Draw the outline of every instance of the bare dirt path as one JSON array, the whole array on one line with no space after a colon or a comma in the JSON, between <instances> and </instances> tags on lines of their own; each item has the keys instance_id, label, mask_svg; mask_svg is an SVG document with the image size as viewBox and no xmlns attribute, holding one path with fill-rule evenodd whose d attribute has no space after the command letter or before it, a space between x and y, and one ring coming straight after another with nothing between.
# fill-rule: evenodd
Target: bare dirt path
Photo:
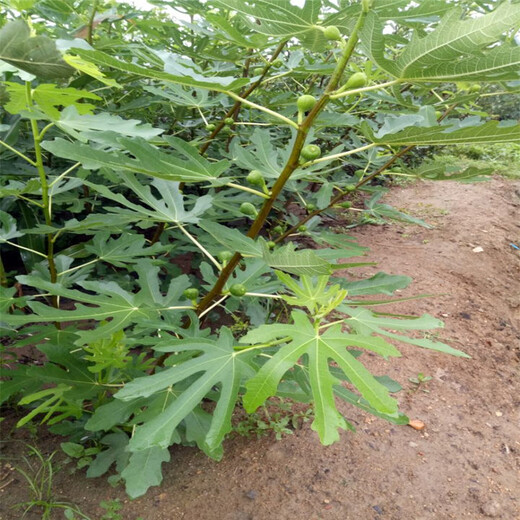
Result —
<instances>
[{"instance_id":1,"label":"bare dirt path","mask_svg":"<svg viewBox=\"0 0 520 520\"><path fill-rule=\"evenodd\" d=\"M435 332L438 338L472 355L471 361L410 347L402 347L403 357L385 363L373 357L362 358L379 374L387 373L405 388L398 396L403 412L426 423L426 429L419 432L407 426L395 426L365 415L346 405L341 409L357 429L357 433L344 432L336 445L322 448L308 425L277 442L268 437L259 440L238 438L227 441L224 461L217 464L191 448L172 450L172 462L165 467L163 487L151 489L147 496L125 504L121 517L126 520L287 520L291 519L369 520L520 519L520 252L509 244L520 246L520 183L496 178L489 182L475 184L423 183L393 188L385 201L433 224L433 230L399 225L358 228L352 233L361 244L371 247L370 259L381 263L378 269L364 269L366 275L380 270L414 277L415 283L400 295L427 293L444 294L434 299L409 301L384 311L415 314L429 313L445 321L445 328ZM95 520L101 517L100 500L126 498L120 489L114 490L102 479L85 481L82 474L70 476L64 470L55 476L56 493L76 503ZM7 506L26 498L20 479L1 490L0 518L9 520L21 517ZM433 378L419 388L408 380L420 373ZM50 438L40 447L48 452L58 447L58 441Z\"/></svg>"}]
</instances>

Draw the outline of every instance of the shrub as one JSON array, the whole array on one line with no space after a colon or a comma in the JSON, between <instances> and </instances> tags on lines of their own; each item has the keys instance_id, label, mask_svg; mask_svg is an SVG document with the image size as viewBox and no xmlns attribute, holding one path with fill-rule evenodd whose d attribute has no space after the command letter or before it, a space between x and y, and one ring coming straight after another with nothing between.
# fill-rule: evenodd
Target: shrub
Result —
<instances>
[{"instance_id":1,"label":"shrub","mask_svg":"<svg viewBox=\"0 0 520 520\"><path fill-rule=\"evenodd\" d=\"M303 9L285 0L216 0L206 3L179 0L170 4L185 11L193 24L163 11L142 12L123 4L97 2L63 3L14 1L0 17L0 51L3 99L1 134L2 197L0 239L4 248L0 275L7 353L33 344L44 357L44 364L2 366L2 397L25 407L18 427L37 419L72 442L90 445L87 476L97 477L113 467L132 498L161 482L161 469L173 444L196 445L209 456L219 460L237 401L251 414L272 396L313 405L313 427L324 444L334 443L350 424L335 407L337 398L399 425L408 422L391 394L399 388L393 380L372 375L359 359L365 349L386 358L401 355L393 341L461 356L466 355L440 342L408 336L406 332L442 326L431 316L399 318L378 311L378 305L400 301L391 294L411 283L408 277L379 274L365 280L334 278L336 268L349 269L364 263L336 264L338 259L363 255L365 251L348 237L333 234L321 223L331 207L363 211L367 219L394 218L427 225L378 201L384 192L370 183L414 147L520 141L519 126L503 126L471 116L471 105L482 92L470 88L444 92L442 85L457 82L507 82L518 78L515 62L518 51L505 36L520 20L520 5L503 2L491 12L475 17L449 4L415 4L405 11L368 0L336 3L308 0ZM468 180L480 173L472 170L453 173L441 168L414 171L417 177ZM383 34L387 20L398 20L395 34ZM362 297L371 294L387 295L375 305ZM360 204L359 191L369 194L365 208L351 207Z\"/></svg>"}]
</instances>

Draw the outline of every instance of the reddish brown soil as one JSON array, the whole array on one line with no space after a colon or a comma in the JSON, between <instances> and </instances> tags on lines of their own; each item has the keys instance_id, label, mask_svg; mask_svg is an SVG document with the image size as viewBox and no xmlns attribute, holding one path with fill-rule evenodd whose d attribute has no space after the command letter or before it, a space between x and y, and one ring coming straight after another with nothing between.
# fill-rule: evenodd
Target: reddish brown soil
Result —
<instances>
[{"instance_id":1,"label":"reddish brown soil","mask_svg":"<svg viewBox=\"0 0 520 520\"><path fill-rule=\"evenodd\" d=\"M422 183L393 189L386 201L434 224L434 230L398 225L358 228L353 233L361 244L371 247L371 257L388 273L410 275L416 282L400 296L424 293L445 294L433 299L416 300L379 309L389 312L419 314L426 312L445 320L446 327L433 335L473 356L470 361L408 346L402 347L403 357L387 363L370 356L364 360L377 374L387 373L401 383L405 390L398 394L403 412L426 423L426 430L417 431L408 426L394 426L342 404L342 410L357 429L357 433L343 432L340 443L322 448L308 424L278 443L271 437L256 439L235 438L227 441L225 459L217 464L192 448L172 449L172 462L164 467L164 482L160 488L152 488L146 496L130 503L120 489L113 489L103 479L85 480L81 472L69 476L65 468L55 476L55 495L74 502L95 520L103 516L98 501L119 498L124 501L123 520L283 520L287 519L368 520L520 519L520 252L509 243L520 245L520 183L496 179L480 184ZM0 519L18 519L22 515L9 507L28 498L27 489L13 471L15 480L1 489ZM39 446L46 454L58 448L58 438L39 439ZM409 380L421 372L433 378L418 389ZM14 443L8 443L3 455L20 458ZM32 512L27 519L42 518ZM34 443L25 432L22 439ZM483 252L472 252L479 245ZM365 269L367 275L376 269Z\"/></svg>"}]
</instances>

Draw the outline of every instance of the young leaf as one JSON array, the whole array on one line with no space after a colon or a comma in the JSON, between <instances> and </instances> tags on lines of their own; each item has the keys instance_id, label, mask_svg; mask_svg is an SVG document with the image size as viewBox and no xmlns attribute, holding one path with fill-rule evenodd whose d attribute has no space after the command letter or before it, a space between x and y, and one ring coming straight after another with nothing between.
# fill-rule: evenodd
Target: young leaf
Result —
<instances>
[{"instance_id":1,"label":"young leaf","mask_svg":"<svg viewBox=\"0 0 520 520\"><path fill-rule=\"evenodd\" d=\"M320 51L325 48L327 41L323 35L323 31L318 26L321 7L321 0L307 0L302 8L295 6L288 0L257 0L247 3L237 0L216 0L217 5L239 13L252 30L259 33L280 38L286 38L297 37L309 50Z\"/></svg>"},{"instance_id":2,"label":"young leaf","mask_svg":"<svg viewBox=\"0 0 520 520\"><path fill-rule=\"evenodd\" d=\"M158 268L148 260L138 260L135 268L139 276L140 291L135 294L125 291L115 282L82 281L78 283L86 292L64 288L58 284L54 284L34 276L23 276L17 277L21 283L35 287L56 295L78 302L74 310L65 310L53 308L39 302L28 302L28 306L35 312L31 315L8 315L4 320L13 325L21 325L33 322L59 322L88 320L107 321L103 326L94 329L78 331L75 343L79 345L104 338L135 322L154 319L161 315L179 315L174 309L169 311L169 307L186 304L181 299L182 292L190 285L186 276L177 277L171 281L167 296L163 296L159 290Z\"/></svg>"},{"instance_id":3,"label":"young leaf","mask_svg":"<svg viewBox=\"0 0 520 520\"><path fill-rule=\"evenodd\" d=\"M280 248L273 252L264 251L264 260L270 266L276 269L292 274L313 276L330 274L332 271L331 264L317 255L313 250L304 250L296 251L293 244L289 244Z\"/></svg>"},{"instance_id":4,"label":"young leaf","mask_svg":"<svg viewBox=\"0 0 520 520\"><path fill-rule=\"evenodd\" d=\"M386 355L399 355L398 351L390 345L376 344L370 336L359 336L343 333L340 325L331 326L322 335L318 328L313 326L305 314L299 311L292 312L293 324L283 325L264 325L250 332L241 340L245 343L265 342L289 336L292 340L279 349L270 360L265 363L256 375L246 383L247 391L243 400L246 411L252 412L266 401L268 397L275 395L280 379L306 354L307 360L304 365L309 374L315 409L315 418L312 427L318 433L323 444L330 444L339 439L338 428L346 428L345 421L337 409L334 400L334 387L340 383L330 372L329 359L337 363L346 376L373 408L383 413L392 414L397 412L397 402L390 397L386 388L374 378L366 368L347 350L347 346L361 346L377 351L382 348Z\"/></svg>"},{"instance_id":5,"label":"young leaf","mask_svg":"<svg viewBox=\"0 0 520 520\"><path fill-rule=\"evenodd\" d=\"M31 37L31 30L24 20L19 19L8 23L0 30L0 59L18 68L45 79L58 79L70 77L74 71L62 58L61 54L56 48L55 42L46 36L42 35Z\"/></svg>"},{"instance_id":6,"label":"young leaf","mask_svg":"<svg viewBox=\"0 0 520 520\"><path fill-rule=\"evenodd\" d=\"M439 145L458 144L499 143L520 142L520 125L501 125L499 121L490 121L480 125L466 126L459 128L453 124L440 125L426 128L411 127L393 134L388 134L378 138L373 132L368 125L363 123L361 126L363 133L373 142L378 144L397 145Z\"/></svg>"},{"instance_id":7,"label":"young leaf","mask_svg":"<svg viewBox=\"0 0 520 520\"><path fill-rule=\"evenodd\" d=\"M191 379L192 383L158 415L137 428L130 442L130 450L141 450L153 447L166 447L170 445L173 433L182 420L195 408L214 386L219 385L220 389L210 428L204 440L212 451L219 446L231 428L231 415L233 411L242 379L251 374L252 370L247 363L247 356L237 356L233 348L234 341L229 331L224 328L218 341L199 338L180 340L164 340L156 350L161 352L198 353L196 357L153 375L134 379L114 396L124 401L152 395L198 374L199 376Z\"/></svg>"},{"instance_id":8,"label":"young leaf","mask_svg":"<svg viewBox=\"0 0 520 520\"><path fill-rule=\"evenodd\" d=\"M151 447L131 454L128 464L121 473L121 477L125 480L126 486L126 491L131 498L136 498L145 494L149 487L159 485L162 481L162 472L161 467L163 462L168 462L170 459L170 454L167 448Z\"/></svg>"},{"instance_id":9,"label":"young leaf","mask_svg":"<svg viewBox=\"0 0 520 520\"><path fill-rule=\"evenodd\" d=\"M130 454L126 449L129 438L125 433L119 432L106 435L99 442L104 445L109 447L99 453L89 466L87 472L87 477L92 478L99 477L107 472L112 464L116 462L116 468L119 472L127 465Z\"/></svg>"},{"instance_id":10,"label":"young leaf","mask_svg":"<svg viewBox=\"0 0 520 520\"><path fill-rule=\"evenodd\" d=\"M449 11L435 29L421 38L418 31L396 60L392 61L385 57L385 39L383 35L383 24L375 12L369 12L360 35L365 49L373 61L386 72L403 81L445 82L450 81L498 81L519 79L518 66L520 62L520 49L504 44L497 47L490 46L499 41L504 33L517 27L520 22L520 7L517 3L503 2L491 12L482 16L461 20L462 9L456 8Z\"/></svg>"},{"instance_id":11,"label":"young leaf","mask_svg":"<svg viewBox=\"0 0 520 520\"><path fill-rule=\"evenodd\" d=\"M109 208L112 212L129 217L129 220L134 222L143 221L176 223L198 223L200 215L204 213L211 205L211 195L205 195L198 198L193 208L188 211L184 208L184 197L180 191L178 182L159 179L154 179L151 184L163 198L156 198L149 186L143 185L133 174L129 173L124 176L124 182L139 198L143 202L148 205L151 209L132 203L123 195L115 193L109 188L105 186L84 181L84 183L94 189L105 197L119 203L127 209Z\"/></svg>"},{"instance_id":12,"label":"young leaf","mask_svg":"<svg viewBox=\"0 0 520 520\"><path fill-rule=\"evenodd\" d=\"M84 99L101 100L101 98L95 94L84 90L80 90L73 88L60 88L56 85L52 84L41 84L36 86L32 91L32 101L49 117L56 120L60 118L60 112L56 107L63 106L70 107L74 107L79 114L89 114L94 110L95 106L89 103L82 103L78 101ZM5 104L5 109L12 114L16 114L28 108L27 103L27 95L25 86L17 83L9 82L5 82L6 89L10 97L9 103Z\"/></svg>"},{"instance_id":13,"label":"young leaf","mask_svg":"<svg viewBox=\"0 0 520 520\"><path fill-rule=\"evenodd\" d=\"M237 90L250 82L245 78L235 78L211 76L209 78L195 72L193 68L178 66L174 73L159 71L151 68L147 68L131 63L119 60L101 51L88 50L76 48L70 50L82 58L93 64L100 66L107 66L130 74L147 78L160 80L167 83L169 82L189 87L197 87L221 92Z\"/></svg>"},{"instance_id":14,"label":"young leaf","mask_svg":"<svg viewBox=\"0 0 520 520\"><path fill-rule=\"evenodd\" d=\"M231 251L236 251L246 256L259 257L263 257L263 248L256 242L242 233L237 229L230 228L209 220L203 220L198 225L212 236L218 242Z\"/></svg>"},{"instance_id":15,"label":"young leaf","mask_svg":"<svg viewBox=\"0 0 520 520\"><path fill-rule=\"evenodd\" d=\"M60 138L42 143L42 147L55 155L81 163L85 169L94 170L105 167L118 171L125 171L131 173L140 173L172 181L188 182L205 182L217 179L229 166L229 161L219 161L212 164L201 156L195 157L196 150L191 150L190 145L177 138L170 138L169 142L181 154L185 156L187 160L183 160L173 155L161 151L142 139L136 138L132 139L122 137L117 140L122 150L133 154L134 160L121 151L108 152L95 149L88 145L77 143L71 143Z\"/></svg>"},{"instance_id":16,"label":"young leaf","mask_svg":"<svg viewBox=\"0 0 520 520\"><path fill-rule=\"evenodd\" d=\"M419 318L411 319L399 319L388 317L380 316L367 309L349 307L345 305L339 305L338 310L347 314L351 317L344 321L355 331L359 334L369 335L372 334L379 334L406 343L460 357L470 358L470 356L443 343L425 338L419 339L393 333L384 329L397 330L425 330L437 328L444 326L442 322L426 314Z\"/></svg>"},{"instance_id":17,"label":"young leaf","mask_svg":"<svg viewBox=\"0 0 520 520\"><path fill-rule=\"evenodd\" d=\"M59 128L76 138L86 143L88 135L92 133L109 130L118 134L131 137L139 137L148 140L164 132L164 130L159 128L154 128L149 124L144 124L140 121L135 119L125 120L119 116L106 113L92 114L83 114L79 113L75 105L70 105L63 109L56 123Z\"/></svg>"},{"instance_id":18,"label":"young leaf","mask_svg":"<svg viewBox=\"0 0 520 520\"><path fill-rule=\"evenodd\" d=\"M85 244L85 250L97 256L102 261L109 263L118 267L125 267L125 264L134 263L141 257L150 257L164 250L164 248L159 242L149 247L145 247L146 238L142 235L126 233L116 238L112 239L109 232L99 232L94 236L92 244Z\"/></svg>"},{"instance_id":19,"label":"young leaf","mask_svg":"<svg viewBox=\"0 0 520 520\"><path fill-rule=\"evenodd\" d=\"M405 289L412 281L411 277L400 275L390 275L380 272L375 275L367 279L355 281L345 281L340 285L344 288L348 290L348 296L350 297L354 296L378 294L383 294L392 295L396 290Z\"/></svg>"},{"instance_id":20,"label":"young leaf","mask_svg":"<svg viewBox=\"0 0 520 520\"><path fill-rule=\"evenodd\" d=\"M4 211L0 211L0 243L4 243L15 238L22 237L24 233L18 232L17 227L16 220L10 215Z\"/></svg>"}]
</instances>

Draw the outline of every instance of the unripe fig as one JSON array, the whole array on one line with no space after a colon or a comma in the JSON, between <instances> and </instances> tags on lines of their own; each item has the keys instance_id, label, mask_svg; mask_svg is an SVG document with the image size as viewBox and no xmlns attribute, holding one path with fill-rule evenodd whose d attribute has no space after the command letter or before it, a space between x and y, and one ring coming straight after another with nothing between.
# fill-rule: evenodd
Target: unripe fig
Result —
<instances>
[{"instance_id":1,"label":"unripe fig","mask_svg":"<svg viewBox=\"0 0 520 520\"><path fill-rule=\"evenodd\" d=\"M233 256L233 252L232 252L228 250L222 250L224 251L219 251L217 254L218 259L222 262L228 262Z\"/></svg>"},{"instance_id":2,"label":"unripe fig","mask_svg":"<svg viewBox=\"0 0 520 520\"><path fill-rule=\"evenodd\" d=\"M245 295L247 291L246 287L242 284L236 283L238 284L233 284L230 288L229 292L234 296L239 297L241 297Z\"/></svg>"},{"instance_id":3,"label":"unripe fig","mask_svg":"<svg viewBox=\"0 0 520 520\"><path fill-rule=\"evenodd\" d=\"M344 187L344 190L349 192L352 191L356 190L356 185L354 184L349 184Z\"/></svg>"},{"instance_id":4,"label":"unripe fig","mask_svg":"<svg viewBox=\"0 0 520 520\"><path fill-rule=\"evenodd\" d=\"M368 81L367 75L363 72L356 72L349 78L343 88L343 90L351 90L365 87Z\"/></svg>"},{"instance_id":5,"label":"unripe fig","mask_svg":"<svg viewBox=\"0 0 520 520\"><path fill-rule=\"evenodd\" d=\"M235 120L231 117L226 117L224 121L225 125L231 126L231 125L235 124Z\"/></svg>"},{"instance_id":6,"label":"unripe fig","mask_svg":"<svg viewBox=\"0 0 520 520\"><path fill-rule=\"evenodd\" d=\"M206 125L206 130L209 132L211 132L215 130L216 126L215 124L211 123Z\"/></svg>"},{"instance_id":7,"label":"unripe fig","mask_svg":"<svg viewBox=\"0 0 520 520\"><path fill-rule=\"evenodd\" d=\"M225 126L221 129L220 133L224 136L230 136L233 132L233 131L229 126Z\"/></svg>"},{"instance_id":8,"label":"unripe fig","mask_svg":"<svg viewBox=\"0 0 520 520\"><path fill-rule=\"evenodd\" d=\"M471 93L475 93L480 92L481 88L481 85L477 83L470 85L469 92Z\"/></svg>"},{"instance_id":9,"label":"unripe fig","mask_svg":"<svg viewBox=\"0 0 520 520\"><path fill-rule=\"evenodd\" d=\"M303 225L302 225L298 227L298 231L302 233L306 232L307 230L307 226Z\"/></svg>"},{"instance_id":10,"label":"unripe fig","mask_svg":"<svg viewBox=\"0 0 520 520\"><path fill-rule=\"evenodd\" d=\"M435 116L437 120L442 116L442 112L440 111L435 111Z\"/></svg>"},{"instance_id":11,"label":"unripe fig","mask_svg":"<svg viewBox=\"0 0 520 520\"><path fill-rule=\"evenodd\" d=\"M254 76L259 76L263 74L264 69L260 67L255 67L253 71Z\"/></svg>"},{"instance_id":12,"label":"unripe fig","mask_svg":"<svg viewBox=\"0 0 520 520\"><path fill-rule=\"evenodd\" d=\"M276 245L277 244L273 241L269 241L268 243L267 241L267 247L268 245L269 249L273 249Z\"/></svg>"},{"instance_id":13,"label":"unripe fig","mask_svg":"<svg viewBox=\"0 0 520 520\"><path fill-rule=\"evenodd\" d=\"M277 68L281 68L283 65L283 64L282 60L278 58L272 64L273 67L279 69Z\"/></svg>"},{"instance_id":14,"label":"unripe fig","mask_svg":"<svg viewBox=\"0 0 520 520\"><path fill-rule=\"evenodd\" d=\"M297 103L298 110L301 112L306 112L312 109L315 105L317 101L315 97L311 95L303 95L298 98Z\"/></svg>"},{"instance_id":15,"label":"unripe fig","mask_svg":"<svg viewBox=\"0 0 520 520\"><path fill-rule=\"evenodd\" d=\"M307 211L311 212L315 210L316 208L316 206L312 203L310 203L306 205L306 207Z\"/></svg>"},{"instance_id":16,"label":"unripe fig","mask_svg":"<svg viewBox=\"0 0 520 520\"><path fill-rule=\"evenodd\" d=\"M263 186L264 184L264 179L262 173L258 170L252 170L247 176L247 180L250 184L259 186Z\"/></svg>"},{"instance_id":17,"label":"unripe fig","mask_svg":"<svg viewBox=\"0 0 520 520\"><path fill-rule=\"evenodd\" d=\"M343 202L342 201L339 205L343 208L347 209L351 208L352 204L351 202L347 201Z\"/></svg>"},{"instance_id":18,"label":"unripe fig","mask_svg":"<svg viewBox=\"0 0 520 520\"><path fill-rule=\"evenodd\" d=\"M189 300L193 300L192 301L197 299L199 295L199 290L195 288L187 288L183 293L184 297Z\"/></svg>"},{"instance_id":19,"label":"unripe fig","mask_svg":"<svg viewBox=\"0 0 520 520\"><path fill-rule=\"evenodd\" d=\"M283 226L278 225L273 228L273 232L277 234L282 234L284 231L282 227Z\"/></svg>"},{"instance_id":20,"label":"unripe fig","mask_svg":"<svg viewBox=\"0 0 520 520\"><path fill-rule=\"evenodd\" d=\"M256 217L257 213L257 211L255 207L252 203L246 202L245 202L241 204L240 208L240 212L247 216Z\"/></svg>"},{"instance_id":21,"label":"unripe fig","mask_svg":"<svg viewBox=\"0 0 520 520\"><path fill-rule=\"evenodd\" d=\"M327 40L336 41L341 40L342 37L338 27L334 26L327 26L323 31L324 36Z\"/></svg>"},{"instance_id":22,"label":"unripe fig","mask_svg":"<svg viewBox=\"0 0 520 520\"><path fill-rule=\"evenodd\" d=\"M309 161L315 160L315 159L319 158L321 154L321 150L319 146L311 144L312 145L307 145L302 149L301 153L301 157Z\"/></svg>"}]
</instances>

